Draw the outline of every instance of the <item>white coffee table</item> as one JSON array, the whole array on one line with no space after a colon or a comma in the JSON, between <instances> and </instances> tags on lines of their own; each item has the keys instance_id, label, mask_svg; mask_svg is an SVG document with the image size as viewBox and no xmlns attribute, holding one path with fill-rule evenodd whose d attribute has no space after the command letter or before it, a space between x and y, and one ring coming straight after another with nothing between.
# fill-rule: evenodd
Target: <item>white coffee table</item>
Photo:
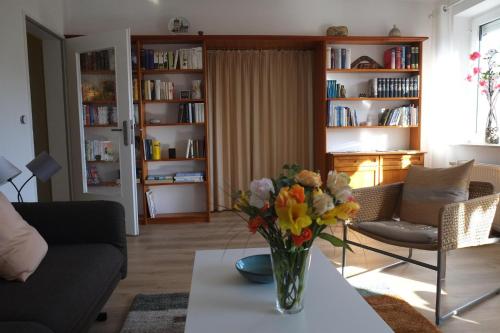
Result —
<instances>
[{"instance_id":1,"label":"white coffee table","mask_svg":"<svg viewBox=\"0 0 500 333\"><path fill-rule=\"evenodd\" d=\"M274 284L250 284L235 270L234 263L240 258L255 254L269 253L269 249L241 249L196 251L185 333L275 333L279 332L294 333L336 333L363 332L378 333L393 332L391 329L337 271L319 249L313 248L304 310L296 315L281 315L274 309L275 290Z\"/></svg>"}]
</instances>

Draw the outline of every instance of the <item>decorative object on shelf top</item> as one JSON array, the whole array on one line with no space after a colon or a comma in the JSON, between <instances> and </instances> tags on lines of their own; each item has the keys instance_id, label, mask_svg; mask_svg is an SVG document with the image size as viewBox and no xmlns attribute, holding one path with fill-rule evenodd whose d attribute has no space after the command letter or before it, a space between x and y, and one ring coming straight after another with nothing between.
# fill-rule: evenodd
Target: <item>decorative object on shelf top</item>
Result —
<instances>
[{"instance_id":1,"label":"decorative object on shelf top","mask_svg":"<svg viewBox=\"0 0 500 333\"><path fill-rule=\"evenodd\" d=\"M366 69L379 69L383 67L370 57L368 56L362 56L358 58L351 64L351 68Z\"/></svg>"},{"instance_id":2,"label":"decorative object on shelf top","mask_svg":"<svg viewBox=\"0 0 500 333\"><path fill-rule=\"evenodd\" d=\"M326 33L327 36L341 36L343 37L348 36L348 30L347 26L329 26Z\"/></svg>"},{"instance_id":3,"label":"decorative object on shelf top","mask_svg":"<svg viewBox=\"0 0 500 333\"><path fill-rule=\"evenodd\" d=\"M248 216L248 226L251 233L260 233L270 246L273 271L277 294L276 307L280 313L294 314L302 311L306 279L310 262L310 249L315 239L319 237L329 242L334 246L349 247L346 243L329 233L324 232L327 227L348 220L354 216L360 207L353 197L349 186L350 178L346 174L333 172L329 172L327 184L323 188L320 174L307 170L303 170L297 165L284 165L282 174L276 179L265 178L251 181L249 191L239 191L233 196L234 208Z\"/></svg>"},{"instance_id":4,"label":"decorative object on shelf top","mask_svg":"<svg viewBox=\"0 0 500 333\"><path fill-rule=\"evenodd\" d=\"M188 33L190 24L188 20L184 17L178 16L179 17L175 17L171 18L168 24L168 30L172 33L177 34L184 33Z\"/></svg>"},{"instance_id":5,"label":"decorative object on shelf top","mask_svg":"<svg viewBox=\"0 0 500 333\"><path fill-rule=\"evenodd\" d=\"M500 90L500 65L496 62L496 58L500 52L495 49L490 49L482 58L486 63L485 69L481 70L480 66L481 54L478 52L474 52L468 57L476 66L472 68L472 73L467 76L467 81L472 82L474 77L477 75L479 80L478 82L481 94L486 96L489 108L485 133L485 142L488 144L499 144L499 137L498 120L495 107Z\"/></svg>"},{"instance_id":6,"label":"decorative object on shelf top","mask_svg":"<svg viewBox=\"0 0 500 333\"><path fill-rule=\"evenodd\" d=\"M399 28L394 24L392 29L390 31L388 35L388 36L395 37L399 37L401 36L401 32Z\"/></svg>"}]
</instances>

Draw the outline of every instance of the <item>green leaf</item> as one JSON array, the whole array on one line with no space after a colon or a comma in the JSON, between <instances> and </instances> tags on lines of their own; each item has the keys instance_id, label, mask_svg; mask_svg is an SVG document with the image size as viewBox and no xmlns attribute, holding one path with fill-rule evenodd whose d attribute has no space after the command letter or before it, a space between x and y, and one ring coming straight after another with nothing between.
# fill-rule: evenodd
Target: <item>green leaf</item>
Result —
<instances>
[{"instance_id":1,"label":"green leaf","mask_svg":"<svg viewBox=\"0 0 500 333\"><path fill-rule=\"evenodd\" d=\"M353 252L349 245L342 240L338 238L337 237L327 233L320 233L318 236L323 239L331 243L333 246L338 247L344 247L348 249L349 251Z\"/></svg>"}]
</instances>

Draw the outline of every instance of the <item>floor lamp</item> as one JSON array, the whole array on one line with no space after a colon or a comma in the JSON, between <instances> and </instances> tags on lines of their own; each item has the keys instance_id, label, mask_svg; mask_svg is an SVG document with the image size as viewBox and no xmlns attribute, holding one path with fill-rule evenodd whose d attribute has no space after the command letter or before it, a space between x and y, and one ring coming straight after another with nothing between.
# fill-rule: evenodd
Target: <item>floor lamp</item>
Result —
<instances>
[{"instance_id":1,"label":"floor lamp","mask_svg":"<svg viewBox=\"0 0 500 333\"><path fill-rule=\"evenodd\" d=\"M2 156L0 159L0 185L1 185L8 181L13 185L17 192L18 196L17 195L18 202L23 202L21 192L28 182L35 177L44 182L46 182L56 173L62 168L48 153L44 151L26 165L27 169L31 171L32 175L18 188L12 180L22 172Z\"/></svg>"}]
</instances>

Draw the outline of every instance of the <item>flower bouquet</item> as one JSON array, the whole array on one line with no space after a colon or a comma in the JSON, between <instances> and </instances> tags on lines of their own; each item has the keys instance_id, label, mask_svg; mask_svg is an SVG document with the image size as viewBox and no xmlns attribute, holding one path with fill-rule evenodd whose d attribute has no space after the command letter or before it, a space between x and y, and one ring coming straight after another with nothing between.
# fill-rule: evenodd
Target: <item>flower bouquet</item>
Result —
<instances>
[{"instance_id":1,"label":"flower bouquet","mask_svg":"<svg viewBox=\"0 0 500 333\"><path fill-rule=\"evenodd\" d=\"M483 59L486 64L486 69L482 69L479 67L473 67L472 74L467 75L467 80L472 83L473 77L477 75L480 81L478 81L482 94L484 94L487 99L489 109L485 134L485 142L489 144L498 144L499 142L498 124L495 106L496 106L497 99L500 92L500 65L495 60L496 56L500 53L497 49L491 49L484 55ZM476 62L481 58L481 54L478 52L474 52L468 56L471 61Z\"/></svg>"},{"instance_id":2,"label":"flower bouquet","mask_svg":"<svg viewBox=\"0 0 500 333\"><path fill-rule=\"evenodd\" d=\"M338 247L348 246L342 240L329 233L324 232L327 227L334 225L339 221L345 221L353 217L360 208L358 203L354 199L349 186L350 178L345 174L332 171L328 174L327 187L321 188L322 182L319 174L308 170L303 170L297 165L284 165L282 174L276 179L263 178L251 182L249 191L239 191L234 195L235 209L243 212L249 217L247 223L251 232L261 234L269 244L277 293L276 306L280 313L296 313L302 311L304 293L310 261L310 249L315 239L319 237Z\"/></svg>"}]
</instances>

